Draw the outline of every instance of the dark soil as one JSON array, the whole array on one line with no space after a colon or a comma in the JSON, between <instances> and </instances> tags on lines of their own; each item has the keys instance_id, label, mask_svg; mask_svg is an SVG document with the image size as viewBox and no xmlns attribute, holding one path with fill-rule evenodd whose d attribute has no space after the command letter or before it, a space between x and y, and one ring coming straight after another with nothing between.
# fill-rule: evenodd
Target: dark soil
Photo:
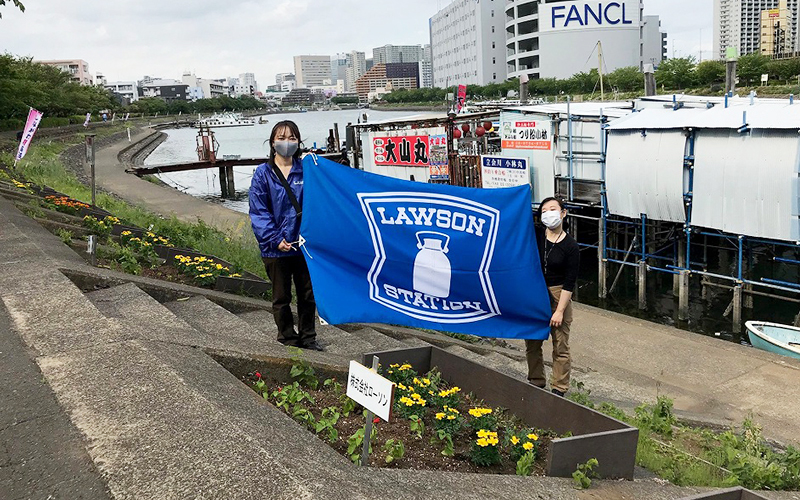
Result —
<instances>
[{"instance_id":1,"label":"dark soil","mask_svg":"<svg viewBox=\"0 0 800 500\"><path fill-rule=\"evenodd\" d=\"M434 433L434 410L430 409L424 418L425 429L421 439L410 428L408 419L393 415L390 422L380 421L373 425L377 430L377 436L373 442L369 465L373 467L492 474L516 474L516 463L509 456L509 450L503 443L503 430L498 431L501 442L500 453L503 458L500 464L483 468L471 462L469 457L472 438L468 429L453 437L455 454L452 458L442 455L443 445L430 443ZM337 440L331 444L323 434L315 435L348 459L348 438L365 425L362 406L357 406L356 410L347 417L342 415L335 426L339 435ZM320 389L303 388L315 398L315 404L303 403L314 415L315 419L319 419L323 408L335 407L341 410L342 402L339 395L330 388L323 388L320 381ZM538 432L540 439L537 460L533 468L532 475L545 475L545 460L550 439L545 432ZM387 454L382 448L388 439L401 440L405 447L404 457L386 465L385 458ZM268 401L273 402L272 392L286 385L286 379L280 380L262 372L262 379L266 382L270 397ZM470 408L484 405L470 395L462 395L458 409L461 414L467 416ZM242 381L256 390L254 385L258 379L252 374ZM516 421L515 417L506 415L501 420ZM517 428L523 428L524 424L518 423ZM340 384L346 381L342 378Z\"/></svg>"}]
</instances>

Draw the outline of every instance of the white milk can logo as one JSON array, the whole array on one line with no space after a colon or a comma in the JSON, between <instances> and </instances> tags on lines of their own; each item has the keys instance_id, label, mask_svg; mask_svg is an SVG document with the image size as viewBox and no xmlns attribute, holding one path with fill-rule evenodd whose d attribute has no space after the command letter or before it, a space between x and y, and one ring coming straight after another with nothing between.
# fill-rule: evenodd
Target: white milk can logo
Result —
<instances>
[{"instance_id":1,"label":"white milk can logo","mask_svg":"<svg viewBox=\"0 0 800 500\"><path fill-rule=\"evenodd\" d=\"M459 197L432 193L387 192L358 194L374 246L375 257L366 278L369 283L370 299L384 306L416 319L444 323L471 323L500 315L489 273L495 250L500 214L496 208Z\"/></svg>"}]
</instances>

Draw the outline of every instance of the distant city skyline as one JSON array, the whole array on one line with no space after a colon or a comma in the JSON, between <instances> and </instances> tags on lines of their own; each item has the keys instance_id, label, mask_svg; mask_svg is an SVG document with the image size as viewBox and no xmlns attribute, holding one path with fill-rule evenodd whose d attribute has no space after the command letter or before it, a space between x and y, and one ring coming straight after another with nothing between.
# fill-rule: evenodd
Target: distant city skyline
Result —
<instances>
[{"instance_id":1,"label":"distant city skyline","mask_svg":"<svg viewBox=\"0 0 800 500\"><path fill-rule=\"evenodd\" d=\"M138 80L145 76L179 79L185 71L203 78L222 78L243 73L254 73L261 90L272 84L277 73L293 72L295 55L332 55L354 51L364 52L367 58L372 58L372 49L386 45L424 45L429 43L429 19L450 1L408 0L402 4L380 0L369 1L339 0L335 5L317 0L281 0L269 3L271 7L257 1L231 1L220 10L220 3L207 0L175 0L168 2L121 0L114 1L85 0L78 4L56 0L29 0L24 14L8 4L4 7L0 21L0 49L17 56L29 56L35 59L82 59L89 62L91 74L102 73L108 81ZM712 29L712 2L705 2L698 8L694 0L644 0L645 15L659 15L668 37L668 56L711 58L713 52Z\"/></svg>"}]
</instances>

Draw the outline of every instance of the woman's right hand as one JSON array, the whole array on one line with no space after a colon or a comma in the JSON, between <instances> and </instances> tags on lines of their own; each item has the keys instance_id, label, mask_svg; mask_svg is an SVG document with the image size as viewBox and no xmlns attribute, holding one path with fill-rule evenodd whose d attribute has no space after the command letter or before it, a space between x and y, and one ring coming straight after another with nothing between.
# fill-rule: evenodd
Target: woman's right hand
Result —
<instances>
[{"instance_id":1,"label":"woman's right hand","mask_svg":"<svg viewBox=\"0 0 800 500\"><path fill-rule=\"evenodd\" d=\"M284 252L288 252L292 250L294 248L288 243L287 243L285 239L280 242L278 246L278 250Z\"/></svg>"}]
</instances>

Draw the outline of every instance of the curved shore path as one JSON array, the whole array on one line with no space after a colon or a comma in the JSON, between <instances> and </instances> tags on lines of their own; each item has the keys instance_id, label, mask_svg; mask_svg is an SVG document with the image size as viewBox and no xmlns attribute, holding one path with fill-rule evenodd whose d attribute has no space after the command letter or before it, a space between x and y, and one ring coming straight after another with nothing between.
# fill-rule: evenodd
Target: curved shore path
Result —
<instances>
[{"instance_id":1,"label":"curved shore path","mask_svg":"<svg viewBox=\"0 0 800 500\"><path fill-rule=\"evenodd\" d=\"M246 235L250 230L250 223L248 215L214 203L207 202L172 188L161 186L125 172L126 165L119 161L120 153L131 145L146 139L156 132L148 129L132 136L131 144L124 140L96 151L96 178L98 187L131 203L167 217L173 215L180 220L187 222L194 222L198 219L229 234L241 233Z\"/></svg>"}]
</instances>

